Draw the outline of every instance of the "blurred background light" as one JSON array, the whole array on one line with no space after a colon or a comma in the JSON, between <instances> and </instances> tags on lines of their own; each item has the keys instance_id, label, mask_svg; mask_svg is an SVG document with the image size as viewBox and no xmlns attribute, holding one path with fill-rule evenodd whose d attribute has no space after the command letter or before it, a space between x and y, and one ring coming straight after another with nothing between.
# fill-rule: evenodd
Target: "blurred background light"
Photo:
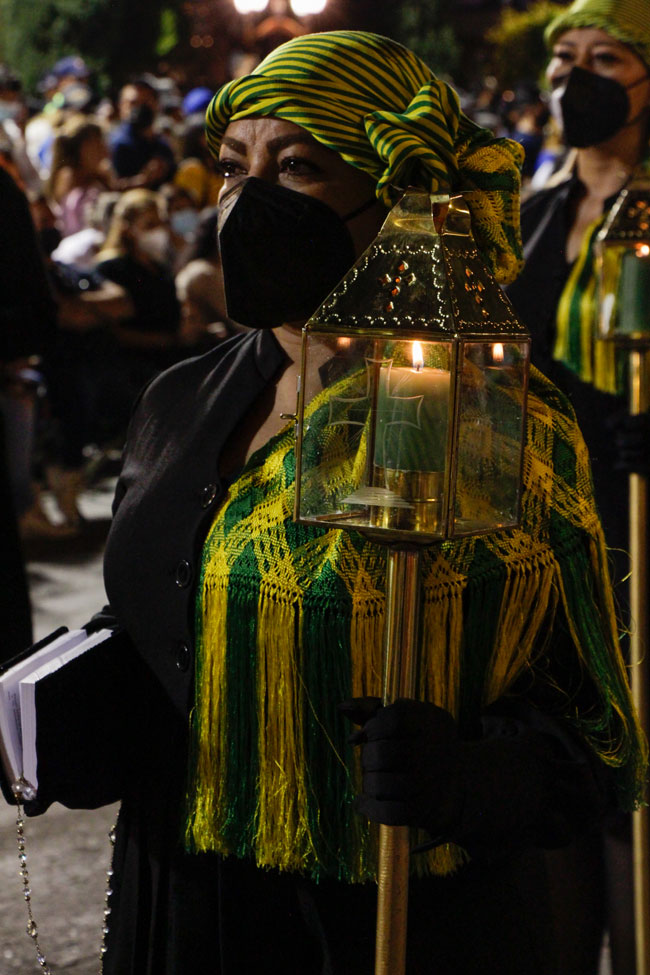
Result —
<instances>
[{"instance_id":1,"label":"blurred background light","mask_svg":"<svg viewBox=\"0 0 650 975\"><path fill-rule=\"evenodd\" d=\"M268 0L233 0L235 8L239 14L244 14L263 11L268 6Z\"/></svg>"},{"instance_id":2,"label":"blurred background light","mask_svg":"<svg viewBox=\"0 0 650 975\"><path fill-rule=\"evenodd\" d=\"M327 4L327 0L290 0L290 5L293 12L297 17L313 15L321 13Z\"/></svg>"}]
</instances>

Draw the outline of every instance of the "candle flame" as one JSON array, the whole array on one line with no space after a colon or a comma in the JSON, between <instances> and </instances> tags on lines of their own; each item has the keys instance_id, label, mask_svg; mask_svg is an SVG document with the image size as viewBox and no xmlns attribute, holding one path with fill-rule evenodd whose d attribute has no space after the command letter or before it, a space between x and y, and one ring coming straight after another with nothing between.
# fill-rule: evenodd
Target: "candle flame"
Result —
<instances>
[{"instance_id":1,"label":"candle flame","mask_svg":"<svg viewBox=\"0 0 650 975\"><path fill-rule=\"evenodd\" d=\"M413 368L418 372L422 370L424 363L424 358L421 343L417 341L414 341L412 347L412 354Z\"/></svg>"},{"instance_id":2,"label":"candle flame","mask_svg":"<svg viewBox=\"0 0 650 975\"><path fill-rule=\"evenodd\" d=\"M504 358L504 349L503 344L499 343L494 343L492 346L492 354L493 362L499 363L503 362Z\"/></svg>"},{"instance_id":3,"label":"candle flame","mask_svg":"<svg viewBox=\"0 0 650 975\"><path fill-rule=\"evenodd\" d=\"M638 244L636 247L636 253L638 257L646 257L650 255L650 245L643 243L645 244Z\"/></svg>"}]
</instances>

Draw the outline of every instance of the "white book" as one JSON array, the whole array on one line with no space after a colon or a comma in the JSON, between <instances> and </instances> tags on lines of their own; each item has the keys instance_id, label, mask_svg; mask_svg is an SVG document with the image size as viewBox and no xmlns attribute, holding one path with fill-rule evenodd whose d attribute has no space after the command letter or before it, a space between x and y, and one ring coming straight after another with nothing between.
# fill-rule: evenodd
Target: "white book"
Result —
<instances>
[{"instance_id":1,"label":"white book","mask_svg":"<svg viewBox=\"0 0 650 975\"><path fill-rule=\"evenodd\" d=\"M84 630L75 630L64 633L29 656L20 660L0 674L0 755L5 773L11 785L19 781L27 783L36 792L38 784L37 749L37 720L35 704L35 690L39 681L55 672L73 660L111 636L112 630L102 629L90 635Z\"/></svg>"}]
</instances>

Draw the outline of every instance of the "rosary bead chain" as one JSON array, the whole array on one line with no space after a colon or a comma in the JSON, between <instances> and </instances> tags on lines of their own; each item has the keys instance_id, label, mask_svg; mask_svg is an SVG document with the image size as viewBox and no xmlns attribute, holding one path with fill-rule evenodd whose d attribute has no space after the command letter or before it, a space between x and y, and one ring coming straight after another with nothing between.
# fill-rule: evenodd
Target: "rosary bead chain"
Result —
<instances>
[{"instance_id":1,"label":"rosary bead chain","mask_svg":"<svg viewBox=\"0 0 650 975\"><path fill-rule=\"evenodd\" d=\"M21 800L32 797L24 794L24 790L19 794L15 788L17 804L16 832L21 881L23 885L23 895L26 905L28 918L26 932L33 942L39 967L43 975L53 975L39 941L38 927L33 914L29 873L26 849L24 811ZM109 931L108 918L111 914L110 899L113 893L111 885L113 870L111 865L106 872L106 885L104 897L104 904L98 975L102 975L104 958L107 951L106 940ZM116 824L109 831L108 835L112 848L115 844Z\"/></svg>"},{"instance_id":2,"label":"rosary bead chain","mask_svg":"<svg viewBox=\"0 0 650 975\"><path fill-rule=\"evenodd\" d=\"M108 919L112 911L110 902L113 892L111 885L114 872L110 864L106 872L106 881L101 942L100 946L99 971L98 975L103 975L103 968L104 958L107 951L106 938L109 932L109 928ZM114 824L108 832L109 839L112 849L115 845L117 824Z\"/></svg>"},{"instance_id":3,"label":"rosary bead chain","mask_svg":"<svg viewBox=\"0 0 650 975\"><path fill-rule=\"evenodd\" d=\"M28 918L26 932L33 941L39 966L44 975L53 975L38 940L38 928L33 914L31 900L31 891L25 841L24 822L24 813L22 805L18 802L17 807L16 830L17 834L18 856L20 867L20 874L23 886L23 895L26 903Z\"/></svg>"}]
</instances>

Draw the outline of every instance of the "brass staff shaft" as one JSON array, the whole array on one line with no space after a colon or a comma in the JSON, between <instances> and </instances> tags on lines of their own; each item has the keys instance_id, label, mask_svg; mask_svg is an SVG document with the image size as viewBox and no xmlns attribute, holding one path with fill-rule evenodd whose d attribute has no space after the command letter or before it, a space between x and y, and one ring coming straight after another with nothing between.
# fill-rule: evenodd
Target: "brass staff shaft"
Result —
<instances>
[{"instance_id":1,"label":"brass staff shaft","mask_svg":"<svg viewBox=\"0 0 650 975\"><path fill-rule=\"evenodd\" d=\"M416 688L419 591L419 551L390 548L388 552L383 702L388 704L401 697L415 697ZM404 975L406 962L409 862L409 828L380 825L379 830L379 848L375 975Z\"/></svg>"},{"instance_id":2,"label":"brass staff shaft","mask_svg":"<svg viewBox=\"0 0 650 975\"><path fill-rule=\"evenodd\" d=\"M630 640L630 656L632 696L644 731L648 734L650 713L648 697L649 680L648 639L648 554L647 549L648 479L645 475L629 474L629 520L631 565L630 588L631 633ZM650 857L649 840L650 820L647 807L642 807L633 814L633 841L636 965L637 975L650 975ZM630 413L635 414L646 411L650 406L650 384L648 378L648 368L650 361L650 349L632 349L629 358L630 380Z\"/></svg>"}]
</instances>

